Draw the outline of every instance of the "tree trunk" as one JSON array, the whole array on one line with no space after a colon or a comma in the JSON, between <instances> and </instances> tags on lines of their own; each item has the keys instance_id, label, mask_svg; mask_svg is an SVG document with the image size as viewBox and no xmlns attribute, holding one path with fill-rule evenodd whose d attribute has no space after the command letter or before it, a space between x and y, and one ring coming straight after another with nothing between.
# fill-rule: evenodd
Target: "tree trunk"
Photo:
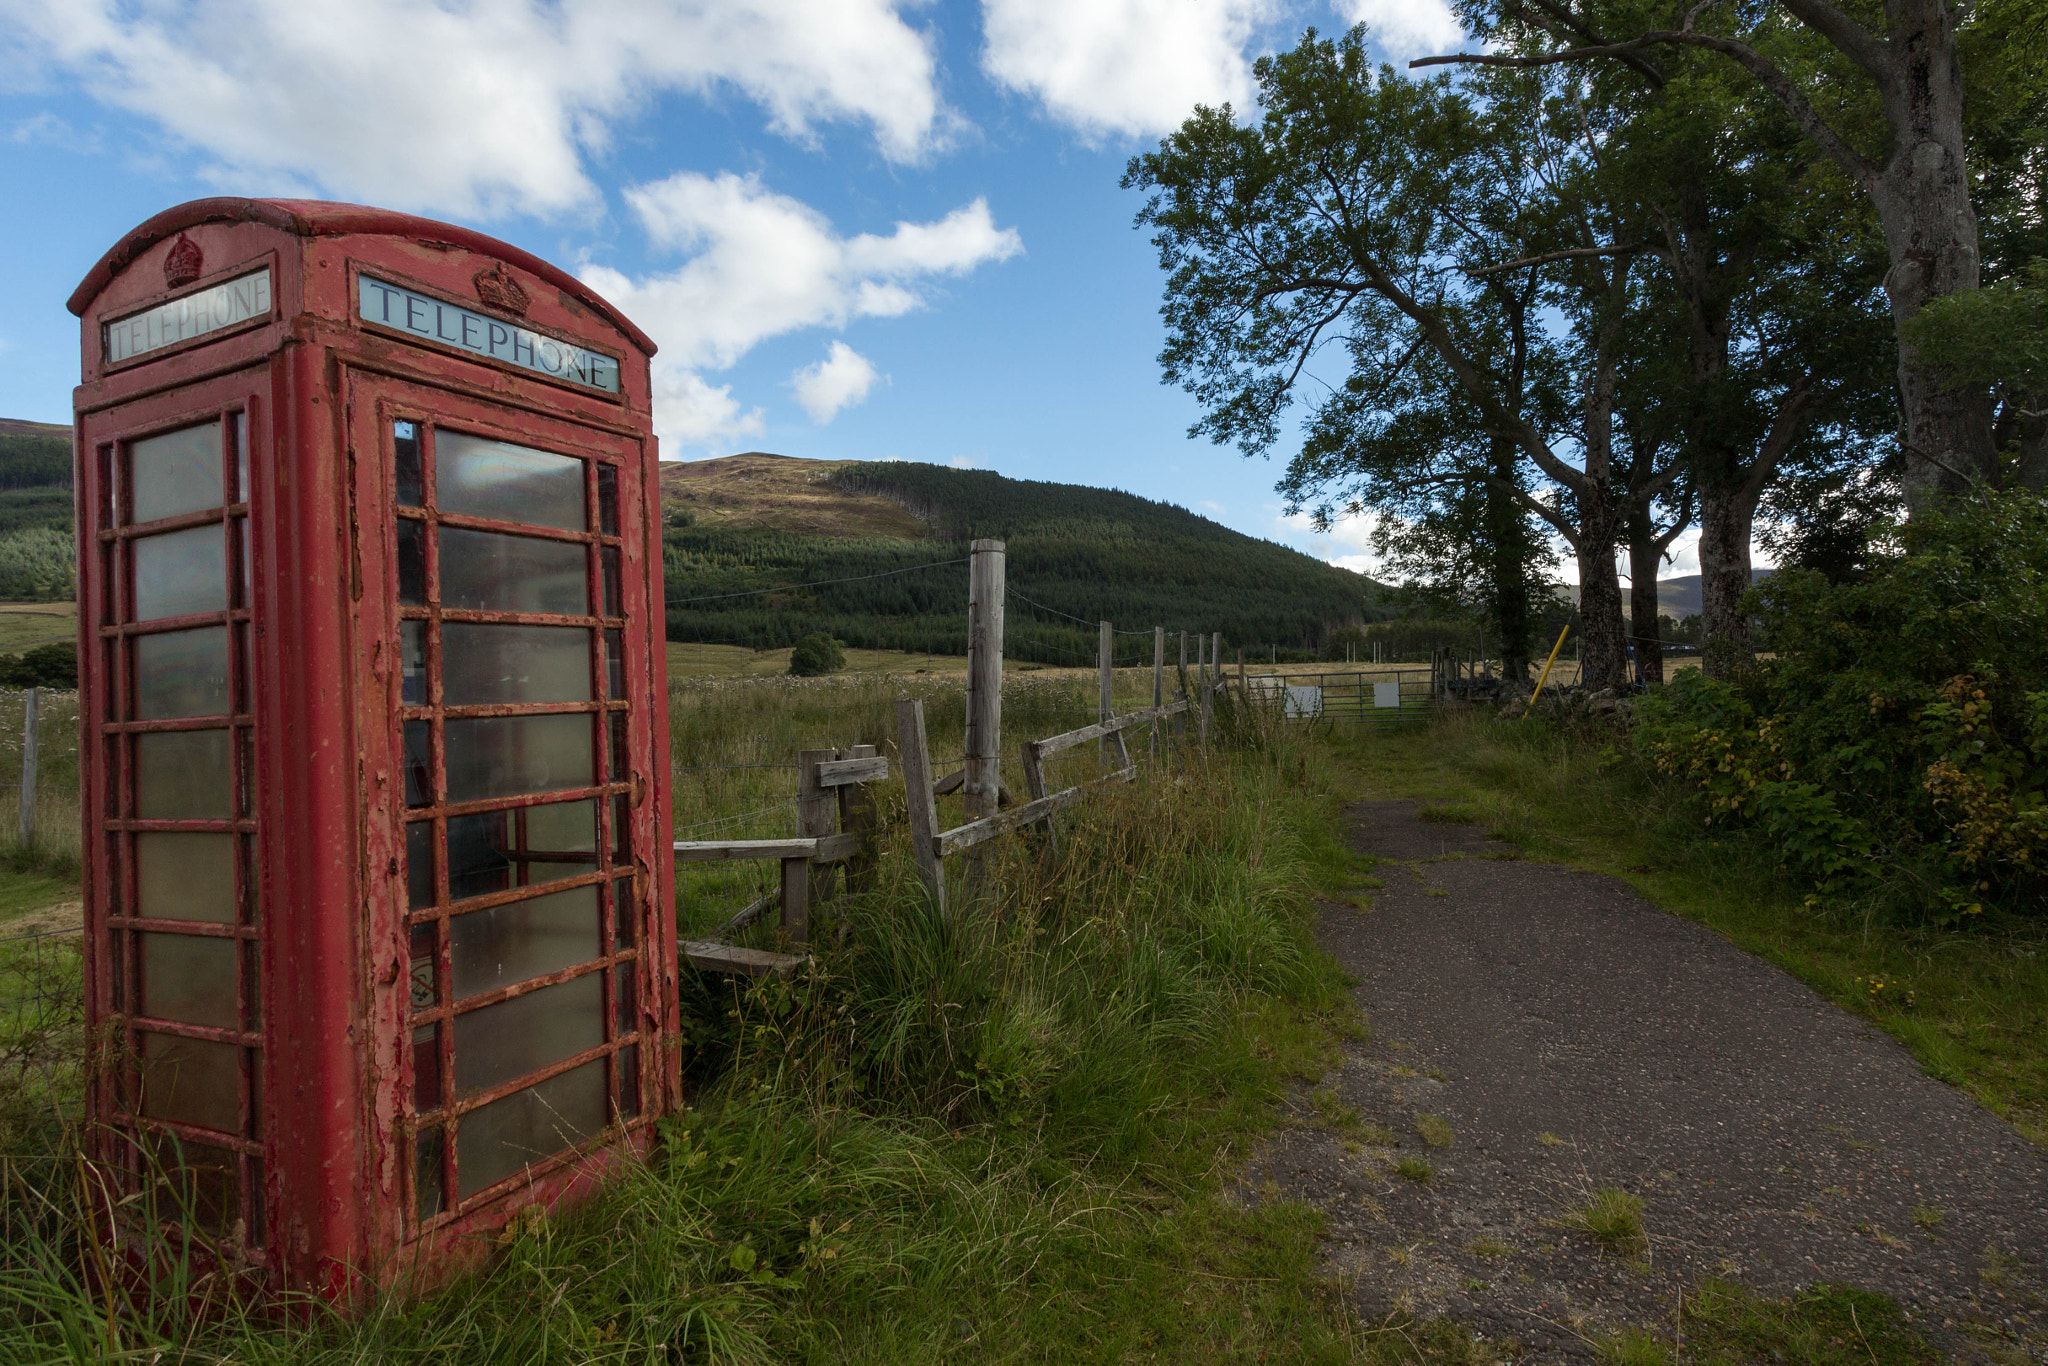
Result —
<instances>
[{"instance_id":1,"label":"tree trunk","mask_svg":"<svg viewBox=\"0 0 2048 1366\"><path fill-rule=\"evenodd\" d=\"M1971 200L1963 121L1963 84L1955 45L1954 16L1945 0L1906 0L1891 6L1889 77L1883 88L1887 120L1894 136L1890 157L1867 185L1879 214L1891 264L1884 281L1899 340L1898 373L1903 410L1904 492L1915 515L1938 497L1959 493L1974 485L1996 486L1998 474L1990 396L1983 388L1947 390L1942 373L1922 361L1904 333L1907 325L1929 301L1979 286L1981 264L1978 221Z\"/></svg>"},{"instance_id":2,"label":"tree trunk","mask_svg":"<svg viewBox=\"0 0 2048 1366\"><path fill-rule=\"evenodd\" d=\"M1652 683L1660 684L1665 681L1657 592L1657 575L1663 559L1662 547L1658 545L1655 528L1646 510L1637 510L1630 518L1629 548L1631 572L1630 607L1630 638L1643 678Z\"/></svg>"},{"instance_id":3,"label":"tree trunk","mask_svg":"<svg viewBox=\"0 0 2048 1366\"><path fill-rule=\"evenodd\" d=\"M1516 476L1516 448L1510 439L1496 435L1490 444L1493 480L1484 489L1487 538L1493 560L1488 570L1492 612L1497 625L1504 678L1514 683L1529 683L1534 649L1528 570L1532 540L1521 505L1506 491Z\"/></svg>"},{"instance_id":4,"label":"tree trunk","mask_svg":"<svg viewBox=\"0 0 2048 1366\"><path fill-rule=\"evenodd\" d=\"M1615 561L1615 544L1613 535L1583 537L1576 556L1580 577L1579 611L1582 660L1581 684L1589 690L1620 689L1627 681L1624 626L1621 610L1621 595Z\"/></svg>"},{"instance_id":5,"label":"tree trunk","mask_svg":"<svg viewBox=\"0 0 2048 1366\"><path fill-rule=\"evenodd\" d=\"M1702 583L1703 666L1709 677L1723 678L1752 658L1747 619L1736 606L1751 584L1750 548L1754 506L1753 501L1726 487L1703 486L1699 491L1699 526L1698 554Z\"/></svg>"}]
</instances>

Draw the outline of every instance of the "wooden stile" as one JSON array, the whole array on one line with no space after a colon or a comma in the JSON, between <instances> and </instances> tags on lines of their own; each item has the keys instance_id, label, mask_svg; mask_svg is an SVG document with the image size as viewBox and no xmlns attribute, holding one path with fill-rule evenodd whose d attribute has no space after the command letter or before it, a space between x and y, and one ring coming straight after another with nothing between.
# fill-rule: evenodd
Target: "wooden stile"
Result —
<instances>
[{"instance_id":1,"label":"wooden stile","mask_svg":"<svg viewBox=\"0 0 2048 1366\"><path fill-rule=\"evenodd\" d=\"M860 841L860 850L848 860L845 872L846 889L851 895L873 890L877 879L877 858L874 841L880 822L873 796L863 783L886 780L888 764L873 745L858 745L841 750L836 769L842 773L866 772L872 776L850 779L836 786L841 833ZM835 766L821 765L821 783L824 779L822 769Z\"/></svg>"},{"instance_id":2,"label":"wooden stile","mask_svg":"<svg viewBox=\"0 0 2048 1366\"><path fill-rule=\"evenodd\" d=\"M897 702L899 747L906 779L905 786L912 847L921 879L941 912L945 907L944 866L936 851L938 825L935 801L929 779L930 763L922 700L904 699Z\"/></svg>"}]
</instances>

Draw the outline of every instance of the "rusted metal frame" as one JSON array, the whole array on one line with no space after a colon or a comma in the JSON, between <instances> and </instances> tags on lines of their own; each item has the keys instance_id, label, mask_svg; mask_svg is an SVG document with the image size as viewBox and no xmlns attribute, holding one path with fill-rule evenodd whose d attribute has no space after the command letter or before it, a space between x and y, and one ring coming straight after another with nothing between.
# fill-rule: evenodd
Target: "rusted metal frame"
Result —
<instances>
[{"instance_id":1,"label":"rusted metal frame","mask_svg":"<svg viewBox=\"0 0 2048 1366\"><path fill-rule=\"evenodd\" d=\"M458 513L437 512L432 520L449 527L573 543L623 546L623 536L590 530L580 531L493 519ZM596 511L594 493L587 499L586 516L592 519L587 525L594 527ZM585 460L587 482L594 482L594 471L585 457L565 457Z\"/></svg>"},{"instance_id":2,"label":"rusted metal frame","mask_svg":"<svg viewBox=\"0 0 2048 1366\"><path fill-rule=\"evenodd\" d=\"M402 620L489 624L539 625L613 629L620 629L629 623L625 617L612 618L585 614L533 613L461 608L442 608L438 610L409 603L397 609Z\"/></svg>"},{"instance_id":3,"label":"rusted metal frame","mask_svg":"<svg viewBox=\"0 0 2048 1366\"><path fill-rule=\"evenodd\" d=\"M414 1013L410 1018L415 1027L447 1020L530 994L536 991L599 972L607 971L619 964L637 960L640 951L636 948L601 956L562 968L550 973L453 1001L444 1000L431 1009Z\"/></svg>"},{"instance_id":4,"label":"rusted metal frame","mask_svg":"<svg viewBox=\"0 0 2048 1366\"><path fill-rule=\"evenodd\" d=\"M595 869L562 878L518 885L505 890L419 908L406 913L407 928L434 923L446 913L448 918L495 908L499 906L603 883L618 878L617 870ZM590 859L594 864L596 855L591 855Z\"/></svg>"},{"instance_id":5,"label":"rusted metal frame","mask_svg":"<svg viewBox=\"0 0 2048 1366\"><path fill-rule=\"evenodd\" d=\"M250 712L236 715L218 715L172 718L144 721L102 722L102 732L107 735L204 730L235 730L253 727L255 717Z\"/></svg>"},{"instance_id":6,"label":"rusted metal frame","mask_svg":"<svg viewBox=\"0 0 2048 1366\"><path fill-rule=\"evenodd\" d=\"M251 817L241 817L196 819L192 818L126 818L110 817L103 820L103 828L111 832L153 833L162 832L227 833L257 834L257 822Z\"/></svg>"},{"instance_id":7,"label":"rusted metal frame","mask_svg":"<svg viewBox=\"0 0 2048 1366\"><path fill-rule=\"evenodd\" d=\"M589 786L474 800L460 803L441 802L409 808L409 814L416 819L430 813L448 818L519 808L600 798L609 794L630 793L630 783L606 783Z\"/></svg>"},{"instance_id":8,"label":"rusted metal frame","mask_svg":"<svg viewBox=\"0 0 2048 1366\"><path fill-rule=\"evenodd\" d=\"M115 1108L110 1117L115 1124L129 1127L135 1133L151 1130L163 1131L201 1146L230 1150L253 1156L262 1156L266 1142L182 1122L142 1115L126 1108Z\"/></svg>"},{"instance_id":9,"label":"rusted metal frame","mask_svg":"<svg viewBox=\"0 0 2048 1366\"><path fill-rule=\"evenodd\" d=\"M463 1118L492 1103L545 1082L576 1068L604 1058L624 1046L638 1041L638 1034L600 1043L573 1055L487 1089L471 1092L457 1099L443 1117L450 1129Z\"/></svg>"},{"instance_id":10,"label":"rusted metal frame","mask_svg":"<svg viewBox=\"0 0 2048 1366\"><path fill-rule=\"evenodd\" d=\"M234 517L247 515L247 503L230 503L193 511L142 523L124 524L102 529L97 534L99 542L103 545L173 532L216 523L223 523Z\"/></svg>"},{"instance_id":11,"label":"rusted metal frame","mask_svg":"<svg viewBox=\"0 0 2048 1366\"><path fill-rule=\"evenodd\" d=\"M146 621L104 624L95 628L101 640L111 640L172 632L228 623L248 623L252 616L251 609L243 607L165 618L153 618Z\"/></svg>"},{"instance_id":12,"label":"rusted metal frame","mask_svg":"<svg viewBox=\"0 0 2048 1366\"><path fill-rule=\"evenodd\" d=\"M260 1032L220 1026L209 1026L139 1014L125 1016L128 1025L137 1032L179 1037L238 1046L245 1048L260 1049L265 1045Z\"/></svg>"},{"instance_id":13,"label":"rusted metal frame","mask_svg":"<svg viewBox=\"0 0 2048 1366\"><path fill-rule=\"evenodd\" d=\"M260 924L198 921L116 914L108 916L106 922L109 928L139 931L172 933L196 937L235 938L253 941L260 939Z\"/></svg>"},{"instance_id":14,"label":"rusted metal frame","mask_svg":"<svg viewBox=\"0 0 2048 1366\"><path fill-rule=\"evenodd\" d=\"M396 716L401 721L433 720L437 717L447 720L482 719L511 716L573 714L594 714L617 709L602 702L449 704L440 706L425 704L406 704L397 709Z\"/></svg>"}]
</instances>

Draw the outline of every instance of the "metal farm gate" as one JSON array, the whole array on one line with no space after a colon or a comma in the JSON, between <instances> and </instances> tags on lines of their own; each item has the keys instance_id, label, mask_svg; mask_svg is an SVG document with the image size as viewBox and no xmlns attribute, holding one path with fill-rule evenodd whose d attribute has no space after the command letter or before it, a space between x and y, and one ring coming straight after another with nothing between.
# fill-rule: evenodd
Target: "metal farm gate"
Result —
<instances>
[{"instance_id":1,"label":"metal farm gate","mask_svg":"<svg viewBox=\"0 0 2048 1366\"><path fill-rule=\"evenodd\" d=\"M1433 674L1427 669L1357 672L1280 674L1248 677L1245 685L1252 699L1279 703L1285 720L1361 723L1383 727L1425 719L1434 705Z\"/></svg>"}]
</instances>

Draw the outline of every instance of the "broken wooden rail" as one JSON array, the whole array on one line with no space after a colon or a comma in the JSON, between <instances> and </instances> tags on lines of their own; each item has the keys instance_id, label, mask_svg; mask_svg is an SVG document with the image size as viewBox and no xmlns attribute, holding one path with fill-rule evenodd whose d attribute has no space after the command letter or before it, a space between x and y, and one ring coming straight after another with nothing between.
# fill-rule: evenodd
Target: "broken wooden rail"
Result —
<instances>
[{"instance_id":1,"label":"broken wooden rail","mask_svg":"<svg viewBox=\"0 0 2048 1366\"><path fill-rule=\"evenodd\" d=\"M867 890L874 878L873 835L878 822L867 784L887 780L890 762L872 746L854 746L844 750L804 750L799 753L798 837L784 839L676 841L673 846L676 861L772 860L780 862L780 895L758 899L726 922L720 934L741 929L779 901L781 930L796 945L809 941L811 913L830 897L834 871L845 864L848 891ZM804 955L736 947L713 940L695 940L680 945L684 959L700 970L756 976L790 973L804 960Z\"/></svg>"}]
</instances>

